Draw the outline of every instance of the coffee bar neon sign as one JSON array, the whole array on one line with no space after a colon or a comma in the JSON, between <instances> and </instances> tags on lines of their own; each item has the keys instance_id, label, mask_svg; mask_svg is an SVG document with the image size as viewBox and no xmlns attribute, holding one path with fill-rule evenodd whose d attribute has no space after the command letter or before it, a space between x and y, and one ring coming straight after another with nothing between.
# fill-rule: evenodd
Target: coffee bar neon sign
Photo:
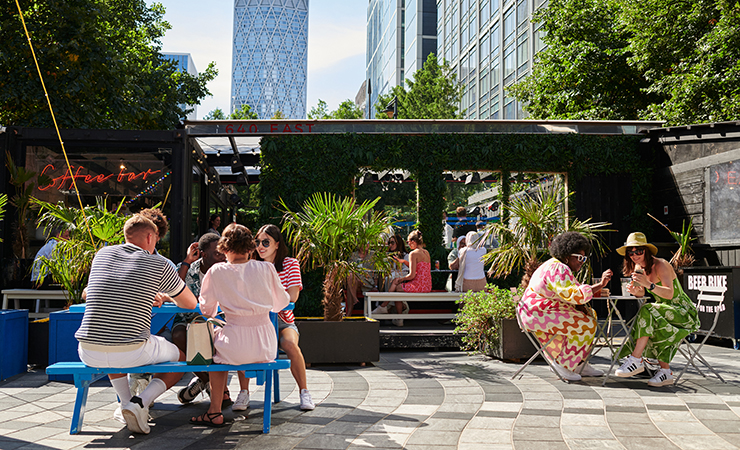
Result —
<instances>
[{"instance_id":1,"label":"coffee bar neon sign","mask_svg":"<svg viewBox=\"0 0 740 450\"><path fill-rule=\"evenodd\" d=\"M93 194L102 193L129 195L132 193L124 191L138 191L147 187L149 183L156 181L163 172L163 164L159 162L148 161L144 162L137 162L125 161L120 163L112 161L70 161L71 173L64 161L53 161L44 165L39 172L41 177L45 177L46 184L40 184L38 188L41 191L66 191L74 189L73 179L80 192ZM136 169L132 169L127 166L136 166Z\"/></svg>"}]
</instances>

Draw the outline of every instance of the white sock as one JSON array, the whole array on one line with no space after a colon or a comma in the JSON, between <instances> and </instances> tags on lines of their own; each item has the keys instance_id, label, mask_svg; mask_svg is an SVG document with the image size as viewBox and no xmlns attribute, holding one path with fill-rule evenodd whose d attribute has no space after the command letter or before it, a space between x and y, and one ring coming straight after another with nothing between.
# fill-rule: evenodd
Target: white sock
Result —
<instances>
[{"instance_id":1,"label":"white sock","mask_svg":"<svg viewBox=\"0 0 740 450\"><path fill-rule=\"evenodd\" d=\"M121 406L124 406L129 403L131 398L131 394L127 377L120 377L122 378L110 379L111 383L115 390L120 400Z\"/></svg>"},{"instance_id":2,"label":"white sock","mask_svg":"<svg viewBox=\"0 0 740 450\"><path fill-rule=\"evenodd\" d=\"M148 406L152 404L156 399L164 393L167 389L165 382L158 378L153 378L146 388L139 396L142 400L143 405Z\"/></svg>"}]
</instances>

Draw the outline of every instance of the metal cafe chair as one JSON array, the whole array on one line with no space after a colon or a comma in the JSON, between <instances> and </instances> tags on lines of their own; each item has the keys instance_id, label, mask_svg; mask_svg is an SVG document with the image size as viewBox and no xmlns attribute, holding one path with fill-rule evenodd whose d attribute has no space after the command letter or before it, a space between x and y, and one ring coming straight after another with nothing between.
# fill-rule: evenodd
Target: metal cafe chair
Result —
<instances>
[{"instance_id":1,"label":"metal cafe chair","mask_svg":"<svg viewBox=\"0 0 740 450\"><path fill-rule=\"evenodd\" d=\"M539 356L542 356L552 370L558 377L562 381L568 383L558 372L553 365L555 362L555 358L547 349L556 336L555 334L550 338L544 346L540 342L536 337L535 333L528 330L523 326L522 321L517 308L516 317L519 326L521 330L528 338L534 347L537 350L533 356L520 367L518 371L511 377L512 380L519 376L523 370ZM513 299L518 305L521 300L521 297L515 296Z\"/></svg>"},{"instance_id":2,"label":"metal cafe chair","mask_svg":"<svg viewBox=\"0 0 740 450\"><path fill-rule=\"evenodd\" d=\"M687 361L684 367L675 380L673 384L677 384L690 365L694 367L700 375L706 378L706 376L694 362L696 360L700 362L710 370L724 383L727 383L716 370L701 356L700 351L708 339L712 334L717 325L720 313L723 309L724 295L728 287L712 286L702 286L697 297L697 310L701 311L701 307L708 308L713 308L714 316L713 322L711 326L708 330L699 330L699 333L704 334L704 338L696 346L696 341L693 346L686 337L679 345L679 350Z\"/></svg>"}]
</instances>

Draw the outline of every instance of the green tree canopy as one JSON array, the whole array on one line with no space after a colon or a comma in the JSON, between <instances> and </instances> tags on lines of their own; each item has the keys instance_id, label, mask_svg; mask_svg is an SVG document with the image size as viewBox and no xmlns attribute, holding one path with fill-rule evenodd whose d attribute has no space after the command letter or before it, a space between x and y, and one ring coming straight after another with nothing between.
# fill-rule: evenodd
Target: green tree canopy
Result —
<instances>
[{"instance_id":1,"label":"green tree canopy","mask_svg":"<svg viewBox=\"0 0 740 450\"><path fill-rule=\"evenodd\" d=\"M700 0L692 2L675 2L671 0L551 0L546 8L536 14L534 20L544 25L546 49L539 53L531 75L510 90L517 99L527 103L526 110L533 119L627 119L662 120L672 125L736 120L740 115L740 4L730 0Z\"/></svg>"},{"instance_id":2,"label":"green tree canopy","mask_svg":"<svg viewBox=\"0 0 740 450\"><path fill-rule=\"evenodd\" d=\"M452 73L447 62L439 63L435 54L430 53L422 68L413 74L413 80L405 79L408 90L403 86L395 86L389 94L379 96L375 105L376 111L376 118L387 119L385 108L392 100L395 95L397 99L398 119L458 119L463 117L465 111L458 111L463 92L464 86L456 81L456 74Z\"/></svg>"},{"instance_id":3,"label":"green tree canopy","mask_svg":"<svg viewBox=\"0 0 740 450\"><path fill-rule=\"evenodd\" d=\"M218 75L213 63L197 76L179 72L174 63L162 56L160 39L171 26L163 20L164 6L155 3L150 6L143 0L71 0L63 2L22 2L23 15L58 123L64 128L171 129L192 110L180 108L181 104L196 105L210 93L205 85ZM6 1L0 8L0 125L49 127L52 122L43 90L15 2Z\"/></svg>"},{"instance_id":4,"label":"green tree canopy","mask_svg":"<svg viewBox=\"0 0 740 450\"><path fill-rule=\"evenodd\" d=\"M239 108L237 108L234 112L227 116L221 108L217 108L211 111L204 116L203 120L224 120L228 119L239 120L253 120L258 119L258 114L251 109L250 105L246 104L242 104Z\"/></svg>"},{"instance_id":5,"label":"green tree canopy","mask_svg":"<svg viewBox=\"0 0 740 450\"><path fill-rule=\"evenodd\" d=\"M223 120L227 119L227 117L221 108L217 108L211 111L203 117L203 120Z\"/></svg>"},{"instance_id":6,"label":"green tree canopy","mask_svg":"<svg viewBox=\"0 0 740 450\"><path fill-rule=\"evenodd\" d=\"M319 99L317 105L311 108L307 115L309 119L317 120L334 119L359 119L363 118L363 112L352 100L348 99L341 102L337 110L329 112L327 103L323 100Z\"/></svg>"},{"instance_id":7,"label":"green tree canopy","mask_svg":"<svg viewBox=\"0 0 740 450\"><path fill-rule=\"evenodd\" d=\"M328 104L323 100L319 99L317 105L311 108L307 115L308 119L318 120L329 119L330 117L328 110Z\"/></svg>"}]
</instances>

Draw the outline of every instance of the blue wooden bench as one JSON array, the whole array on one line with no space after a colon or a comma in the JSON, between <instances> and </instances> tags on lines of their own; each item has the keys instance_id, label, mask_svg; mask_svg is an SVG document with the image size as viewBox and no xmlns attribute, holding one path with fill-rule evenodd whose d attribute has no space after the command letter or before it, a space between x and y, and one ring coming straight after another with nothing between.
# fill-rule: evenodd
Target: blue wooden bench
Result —
<instances>
[{"instance_id":1,"label":"blue wooden bench","mask_svg":"<svg viewBox=\"0 0 740 450\"><path fill-rule=\"evenodd\" d=\"M46 371L47 375L72 375L77 391L74 410L69 434L77 434L81 431L89 389L91 384L109 374L128 373L173 373L233 371L244 371L247 378L256 378L257 385L264 385L263 433L268 434L270 429L272 406L271 396L274 390L274 403L280 402L279 388L279 369L290 369L290 361L277 359L278 353L276 353L276 360L269 363L234 365L213 364L209 365L189 365L184 362L176 362L126 368L97 368L89 367L81 362L58 362L47 367ZM171 315L177 312L194 312L190 310L185 310L169 305L161 309ZM277 332L277 314L270 312L270 318ZM290 303L284 310L290 310L294 309L294 304Z\"/></svg>"}]
</instances>

